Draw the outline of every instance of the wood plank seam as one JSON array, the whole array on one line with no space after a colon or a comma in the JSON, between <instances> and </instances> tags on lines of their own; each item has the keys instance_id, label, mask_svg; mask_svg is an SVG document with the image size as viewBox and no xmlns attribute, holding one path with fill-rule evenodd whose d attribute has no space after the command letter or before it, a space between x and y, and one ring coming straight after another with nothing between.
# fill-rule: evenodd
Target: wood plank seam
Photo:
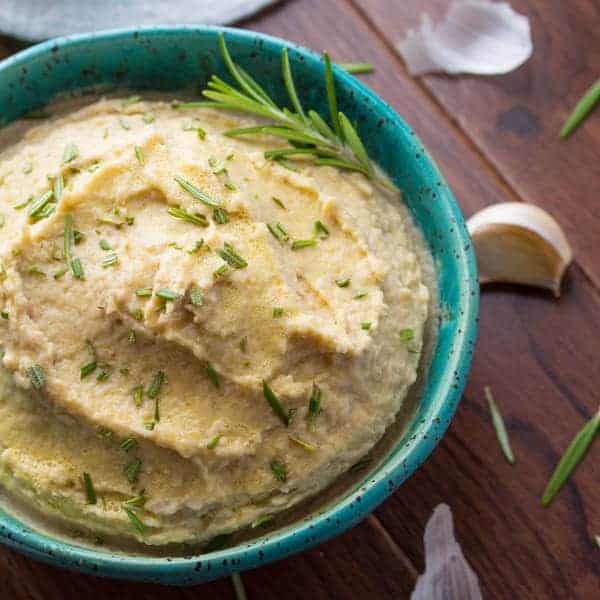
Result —
<instances>
[{"instance_id":1,"label":"wood plank seam","mask_svg":"<svg viewBox=\"0 0 600 600\"><path fill-rule=\"evenodd\" d=\"M506 193L506 201L528 202L524 197L518 192L506 178L495 163L487 156L481 147L464 129L457 120L448 112L435 95L423 83L420 77L414 77L408 73L404 63L393 45L377 25L355 0L345 0L352 10L362 19L365 24L381 42L386 50L404 73L431 103L456 132L459 140L466 145L478 156L486 170L501 190ZM596 293L600 298L600 283L575 257L572 264L577 266Z\"/></svg>"}]
</instances>

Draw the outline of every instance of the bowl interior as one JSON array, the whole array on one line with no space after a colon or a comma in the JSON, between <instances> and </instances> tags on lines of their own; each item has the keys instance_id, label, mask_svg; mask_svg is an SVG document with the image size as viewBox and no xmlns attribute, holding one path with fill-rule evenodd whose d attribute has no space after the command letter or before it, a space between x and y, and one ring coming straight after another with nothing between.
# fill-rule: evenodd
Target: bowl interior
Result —
<instances>
[{"instance_id":1,"label":"bowl interior","mask_svg":"<svg viewBox=\"0 0 600 600\"><path fill-rule=\"evenodd\" d=\"M438 442L452 418L461 393L470 362L475 338L479 288L474 258L462 216L443 177L412 130L386 104L358 80L339 69L334 69L339 106L357 126L369 154L403 191L403 197L425 237L434 259L441 310L436 345L415 417L404 434L384 460L341 498L307 517L260 538L205 555L170 559L116 554L54 539L36 531L0 509L0 537L5 543L39 559L86 572L124 578L169 583L191 583L215 578L236 570L253 567L314 545L350 527L382 501L422 463ZM217 27L164 27L81 35L50 41L29 49L0 63L0 118L3 125L34 109L42 108L58 94L75 90L120 87L129 89L175 90L193 87L202 90L212 72L228 79L217 45ZM281 104L288 104L281 77L280 54L283 47L288 46L297 88L303 104L328 115L321 56L278 39L243 30L223 29L232 56Z\"/></svg>"}]
</instances>

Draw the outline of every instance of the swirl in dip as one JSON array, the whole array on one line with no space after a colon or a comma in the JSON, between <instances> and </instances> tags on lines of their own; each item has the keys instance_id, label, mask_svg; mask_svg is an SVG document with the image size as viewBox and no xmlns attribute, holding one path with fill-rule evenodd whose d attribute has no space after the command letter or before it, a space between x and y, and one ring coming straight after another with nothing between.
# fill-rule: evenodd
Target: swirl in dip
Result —
<instances>
[{"instance_id":1,"label":"swirl in dip","mask_svg":"<svg viewBox=\"0 0 600 600\"><path fill-rule=\"evenodd\" d=\"M142 101L104 100L40 123L0 153L0 299L3 366L0 370L0 484L15 498L45 515L97 535L116 535L154 545L176 542L202 542L272 516L319 492L369 452L395 418L409 388L416 378L430 296L424 273L432 268L420 237L397 195L375 188L362 175L297 161L294 168L264 158L264 150L273 147L273 138L231 139L219 132L252 122L210 109L183 109L161 101Z\"/></svg>"}]
</instances>

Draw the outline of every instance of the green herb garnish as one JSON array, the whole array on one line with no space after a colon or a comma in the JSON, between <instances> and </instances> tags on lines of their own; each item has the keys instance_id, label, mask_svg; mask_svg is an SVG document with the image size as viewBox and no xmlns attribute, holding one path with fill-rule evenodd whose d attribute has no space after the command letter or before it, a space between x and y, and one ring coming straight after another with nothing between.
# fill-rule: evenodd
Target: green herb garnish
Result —
<instances>
[{"instance_id":1,"label":"green herb garnish","mask_svg":"<svg viewBox=\"0 0 600 600\"><path fill-rule=\"evenodd\" d=\"M299 438L290 435L289 438L292 442L304 449L310 452L314 452L316 450L316 446Z\"/></svg>"},{"instance_id":2,"label":"green herb garnish","mask_svg":"<svg viewBox=\"0 0 600 600\"><path fill-rule=\"evenodd\" d=\"M48 190L40 195L40 196L31 203L29 210L29 215L32 219L36 219L36 217L40 217L40 215L53 198L54 194L52 190Z\"/></svg>"},{"instance_id":3,"label":"green herb garnish","mask_svg":"<svg viewBox=\"0 0 600 600\"><path fill-rule=\"evenodd\" d=\"M155 118L155 114L150 111L146 111L141 119L147 124L154 122Z\"/></svg>"},{"instance_id":4,"label":"green herb garnish","mask_svg":"<svg viewBox=\"0 0 600 600\"><path fill-rule=\"evenodd\" d=\"M145 158L142 147L136 145L134 148L135 155L137 159L140 166L145 166Z\"/></svg>"},{"instance_id":5,"label":"green herb garnish","mask_svg":"<svg viewBox=\"0 0 600 600\"><path fill-rule=\"evenodd\" d=\"M139 385L132 389L132 394L134 402L134 404L137 408L141 407L143 403L144 387L143 385Z\"/></svg>"},{"instance_id":6,"label":"green herb garnish","mask_svg":"<svg viewBox=\"0 0 600 600\"><path fill-rule=\"evenodd\" d=\"M278 222L274 224L267 223L267 227L270 232L278 241L283 242L287 241L289 239L289 235L287 231L282 224Z\"/></svg>"},{"instance_id":7,"label":"green herb garnish","mask_svg":"<svg viewBox=\"0 0 600 600\"><path fill-rule=\"evenodd\" d=\"M130 130L131 128L129 124L124 120L122 116L119 116L118 121L123 130Z\"/></svg>"},{"instance_id":8,"label":"green herb garnish","mask_svg":"<svg viewBox=\"0 0 600 600\"><path fill-rule=\"evenodd\" d=\"M139 475L141 469L142 463L141 459L137 458L127 464L124 469L124 472L129 483L133 484L137 482Z\"/></svg>"},{"instance_id":9,"label":"green herb garnish","mask_svg":"<svg viewBox=\"0 0 600 600\"><path fill-rule=\"evenodd\" d=\"M187 192L193 197L206 205L212 207L219 207L221 204L221 202L209 196L192 183L180 176L175 176L174 179L180 186L183 189Z\"/></svg>"},{"instance_id":10,"label":"green herb garnish","mask_svg":"<svg viewBox=\"0 0 600 600\"><path fill-rule=\"evenodd\" d=\"M27 376L30 380L31 384L34 389L39 390L43 388L46 382L45 374L43 368L38 364L34 364L29 367L25 371Z\"/></svg>"},{"instance_id":11,"label":"green herb garnish","mask_svg":"<svg viewBox=\"0 0 600 600\"><path fill-rule=\"evenodd\" d=\"M81 231L75 230L73 232L73 241L75 245L76 245L80 244L83 240L85 236L84 235Z\"/></svg>"},{"instance_id":12,"label":"green herb garnish","mask_svg":"<svg viewBox=\"0 0 600 600\"><path fill-rule=\"evenodd\" d=\"M0 317L5 320L9 320L9 312L5 310L1 310L3 311L0 311Z\"/></svg>"},{"instance_id":13,"label":"green herb garnish","mask_svg":"<svg viewBox=\"0 0 600 600\"><path fill-rule=\"evenodd\" d=\"M53 273L53 278L56 280L60 279L68 270L68 268L66 267L62 267Z\"/></svg>"},{"instance_id":14,"label":"green herb garnish","mask_svg":"<svg viewBox=\"0 0 600 600\"><path fill-rule=\"evenodd\" d=\"M102 239L99 241L99 245L102 250L107 251L111 250L112 249L111 246L107 240Z\"/></svg>"},{"instance_id":15,"label":"green herb garnish","mask_svg":"<svg viewBox=\"0 0 600 600\"><path fill-rule=\"evenodd\" d=\"M148 297L152 296L153 291L152 287L146 287L142 288L138 288L135 293L137 297Z\"/></svg>"},{"instance_id":16,"label":"green herb garnish","mask_svg":"<svg viewBox=\"0 0 600 600\"><path fill-rule=\"evenodd\" d=\"M27 273L33 275L46 276L46 273L42 270L36 265L30 265L27 269Z\"/></svg>"},{"instance_id":17,"label":"green herb garnish","mask_svg":"<svg viewBox=\"0 0 600 600\"><path fill-rule=\"evenodd\" d=\"M282 200L277 197L273 196L272 199L274 203L284 210L288 210L287 209L282 201Z\"/></svg>"},{"instance_id":18,"label":"green herb garnish","mask_svg":"<svg viewBox=\"0 0 600 600\"><path fill-rule=\"evenodd\" d=\"M364 62L362 63L354 63L350 62L348 63L337 63L338 66L343 69L347 72L351 74L365 74L373 72L375 69L373 64Z\"/></svg>"},{"instance_id":19,"label":"green herb garnish","mask_svg":"<svg viewBox=\"0 0 600 600\"><path fill-rule=\"evenodd\" d=\"M128 452L137 446L137 443L135 439L131 437L129 437L125 439L120 443L120 448Z\"/></svg>"},{"instance_id":20,"label":"green herb garnish","mask_svg":"<svg viewBox=\"0 0 600 600\"><path fill-rule=\"evenodd\" d=\"M62 163L65 164L69 163L76 159L79 155L78 147L74 144L70 142L65 148L62 159Z\"/></svg>"},{"instance_id":21,"label":"green herb garnish","mask_svg":"<svg viewBox=\"0 0 600 600\"><path fill-rule=\"evenodd\" d=\"M335 280L336 285L341 288L344 288L349 286L351 282L351 280L350 278L347 278L343 279L339 279Z\"/></svg>"},{"instance_id":22,"label":"green herb garnish","mask_svg":"<svg viewBox=\"0 0 600 600\"><path fill-rule=\"evenodd\" d=\"M135 344L136 342L136 334L134 329L130 328L128 331L127 338L128 343L131 344Z\"/></svg>"},{"instance_id":23,"label":"green herb garnish","mask_svg":"<svg viewBox=\"0 0 600 600\"><path fill-rule=\"evenodd\" d=\"M125 108L133 104L140 102L141 98L141 96L137 95L133 95L123 101L122 103L122 107Z\"/></svg>"},{"instance_id":24,"label":"green herb garnish","mask_svg":"<svg viewBox=\"0 0 600 600\"><path fill-rule=\"evenodd\" d=\"M251 525L251 528L256 528L260 526L264 526L265 525L274 519L274 515L270 513L265 513L267 514L261 515L254 520Z\"/></svg>"},{"instance_id":25,"label":"green herb garnish","mask_svg":"<svg viewBox=\"0 0 600 600\"><path fill-rule=\"evenodd\" d=\"M223 133L228 136L266 134L287 140L293 146L268 152L268 158L276 159L301 154L312 156L316 165L329 165L361 172L370 178L389 187L391 183L377 174L354 127L343 113L338 112L334 80L331 62L327 53L323 54L325 66L325 84L332 129L315 110L305 111L300 102L292 75L287 48L282 50L282 67L283 79L293 110L279 107L260 85L245 71L233 62L226 45L223 34L219 34L219 45L226 65L237 86L233 87L214 74L202 94L210 101L210 105L222 109L242 111L270 119L269 123L258 126L237 128Z\"/></svg>"},{"instance_id":26,"label":"green herb garnish","mask_svg":"<svg viewBox=\"0 0 600 600\"><path fill-rule=\"evenodd\" d=\"M231 191L235 191L237 190L237 186L232 182L228 181L223 184L225 188Z\"/></svg>"},{"instance_id":27,"label":"green herb garnish","mask_svg":"<svg viewBox=\"0 0 600 600\"><path fill-rule=\"evenodd\" d=\"M204 243L203 239L201 239L196 241L191 249L186 251L189 254L196 254L202 247Z\"/></svg>"},{"instance_id":28,"label":"green herb garnish","mask_svg":"<svg viewBox=\"0 0 600 600\"><path fill-rule=\"evenodd\" d=\"M315 235L317 236L321 234L323 237L327 237L330 233L327 227L319 220L318 220L314 222L314 227Z\"/></svg>"},{"instance_id":29,"label":"green herb garnish","mask_svg":"<svg viewBox=\"0 0 600 600\"><path fill-rule=\"evenodd\" d=\"M287 427L290 423L290 416L289 412L285 410L279 399L272 390L265 380L263 380L263 394L271 408L283 423Z\"/></svg>"},{"instance_id":30,"label":"green herb garnish","mask_svg":"<svg viewBox=\"0 0 600 600\"><path fill-rule=\"evenodd\" d=\"M225 224L229 222L229 218L228 214L224 209L220 208L215 208L213 212L213 218L216 224Z\"/></svg>"},{"instance_id":31,"label":"green herb garnish","mask_svg":"<svg viewBox=\"0 0 600 600\"><path fill-rule=\"evenodd\" d=\"M179 296L179 295L171 290L167 288L159 288L155 293L156 296L163 299L167 301L173 301L180 297Z\"/></svg>"},{"instance_id":32,"label":"green herb garnish","mask_svg":"<svg viewBox=\"0 0 600 600\"><path fill-rule=\"evenodd\" d=\"M201 306L203 302L203 300L202 293L200 289L196 287L192 287L190 291L190 299L192 304L196 306Z\"/></svg>"},{"instance_id":33,"label":"green herb garnish","mask_svg":"<svg viewBox=\"0 0 600 600\"><path fill-rule=\"evenodd\" d=\"M167 211L170 215L176 218L184 220L199 226L208 227L209 224L207 219L204 215L196 213L192 214L181 208L170 207Z\"/></svg>"},{"instance_id":34,"label":"green herb garnish","mask_svg":"<svg viewBox=\"0 0 600 600\"><path fill-rule=\"evenodd\" d=\"M362 322L361 325L361 329L364 330L370 330L372 323L370 322Z\"/></svg>"},{"instance_id":35,"label":"green herb garnish","mask_svg":"<svg viewBox=\"0 0 600 600\"><path fill-rule=\"evenodd\" d=\"M115 252L109 252L105 257L102 262L102 266L103 268L107 268L114 265L119 261L118 256Z\"/></svg>"},{"instance_id":36,"label":"green herb garnish","mask_svg":"<svg viewBox=\"0 0 600 600\"><path fill-rule=\"evenodd\" d=\"M583 95L568 118L560 132L560 136L563 138L567 138L583 121L600 100L600 79L598 79Z\"/></svg>"},{"instance_id":37,"label":"green herb garnish","mask_svg":"<svg viewBox=\"0 0 600 600\"><path fill-rule=\"evenodd\" d=\"M161 387L165 379L165 374L163 370L159 370L155 375L150 384L146 393L147 397L153 399L157 397L161 389Z\"/></svg>"},{"instance_id":38,"label":"green herb garnish","mask_svg":"<svg viewBox=\"0 0 600 600\"><path fill-rule=\"evenodd\" d=\"M221 434L216 434L207 445L207 449L211 450L217 447L218 444L222 436Z\"/></svg>"},{"instance_id":39,"label":"green herb garnish","mask_svg":"<svg viewBox=\"0 0 600 600\"><path fill-rule=\"evenodd\" d=\"M315 246L318 242L314 239L305 239L303 240L297 240L293 241L291 246L292 250L296 250L301 249L306 247Z\"/></svg>"},{"instance_id":40,"label":"green herb garnish","mask_svg":"<svg viewBox=\"0 0 600 600\"><path fill-rule=\"evenodd\" d=\"M365 297L368 295L368 291L361 289L356 292L353 297L355 299L360 299Z\"/></svg>"},{"instance_id":41,"label":"green herb garnish","mask_svg":"<svg viewBox=\"0 0 600 600\"><path fill-rule=\"evenodd\" d=\"M62 175L58 175L58 176L54 178L53 187L54 198L59 203L62 197L64 190L64 178Z\"/></svg>"},{"instance_id":42,"label":"green herb garnish","mask_svg":"<svg viewBox=\"0 0 600 600\"><path fill-rule=\"evenodd\" d=\"M154 403L154 422L156 423L160 422L160 412L159 399L160 398L156 397Z\"/></svg>"},{"instance_id":43,"label":"green herb garnish","mask_svg":"<svg viewBox=\"0 0 600 600\"><path fill-rule=\"evenodd\" d=\"M237 251L232 245L228 243L224 243L223 249L220 249L218 252L222 259L226 261L231 267L238 269L247 267L248 264L245 259L242 258Z\"/></svg>"},{"instance_id":44,"label":"green herb garnish","mask_svg":"<svg viewBox=\"0 0 600 600\"><path fill-rule=\"evenodd\" d=\"M580 462L584 457L589 447L600 429L600 410L598 410L576 435L571 442L557 465L547 486L543 494L541 502L545 507L551 502L562 486Z\"/></svg>"},{"instance_id":45,"label":"green herb garnish","mask_svg":"<svg viewBox=\"0 0 600 600\"><path fill-rule=\"evenodd\" d=\"M321 411L321 406L322 392L319 386L314 382L313 385L312 390L308 405L307 418L310 428L314 428L315 423L317 418Z\"/></svg>"},{"instance_id":46,"label":"green herb garnish","mask_svg":"<svg viewBox=\"0 0 600 600\"><path fill-rule=\"evenodd\" d=\"M273 459L270 464L272 472L277 480L281 482L287 482L287 471L284 463L276 459Z\"/></svg>"},{"instance_id":47,"label":"green herb garnish","mask_svg":"<svg viewBox=\"0 0 600 600\"><path fill-rule=\"evenodd\" d=\"M87 363L81 366L80 371L80 377L81 381L83 379L95 371L97 367L97 363L95 360Z\"/></svg>"},{"instance_id":48,"label":"green herb garnish","mask_svg":"<svg viewBox=\"0 0 600 600\"><path fill-rule=\"evenodd\" d=\"M284 309L280 307L274 307L272 312L273 318L278 318L284 315Z\"/></svg>"},{"instance_id":49,"label":"green herb garnish","mask_svg":"<svg viewBox=\"0 0 600 600\"><path fill-rule=\"evenodd\" d=\"M148 528L138 517L131 508L123 505L122 508L128 517L130 521L134 527L141 535L145 534Z\"/></svg>"},{"instance_id":50,"label":"green herb garnish","mask_svg":"<svg viewBox=\"0 0 600 600\"><path fill-rule=\"evenodd\" d=\"M213 272L213 277L215 278L219 278L226 274L228 272L229 268L227 264L224 264L214 271Z\"/></svg>"},{"instance_id":51,"label":"green herb garnish","mask_svg":"<svg viewBox=\"0 0 600 600\"><path fill-rule=\"evenodd\" d=\"M399 333L400 341L405 343L413 340L414 338L414 330L410 328L403 328L405 329L401 329Z\"/></svg>"},{"instance_id":52,"label":"green herb garnish","mask_svg":"<svg viewBox=\"0 0 600 600\"><path fill-rule=\"evenodd\" d=\"M220 384L218 374L213 365L209 362L208 362L205 369L207 377L208 377L216 388L220 388Z\"/></svg>"},{"instance_id":53,"label":"green herb garnish","mask_svg":"<svg viewBox=\"0 0 600 600\"><path fill-rule=\"evenodd\" d=\"M74 244L73 221L71 213L65 216L64 233L64 246L63 251L65 259L72 272L73 276L77 279L83 280L85 278L82 264L79 258L72 256L72 245Z\"/></svg>"},{"instance_id":54,"label":"green herb garnish","mask_svg":"<svg viewBox=\"0 0 600 600\"><path fill-rule=\"evenodd\" d=\"M138 321L142 321L144 316L143 311L139 308L138 308L133 311L132 311L131 315L134 319Z\"/></svg>"},{"instance_id":55,"label":"green herb garnish","mask_svg":"<svg viewBox=\"0 0 600 600\"><path fill-rule=\"evenodd\" d=\"M504 421L495 401L489 386L485 386L484 391L498 440L504 455L506 459L510 464L514 464L515 458L510 443Z\"/></svg>"},{"instance_id":56,"label":"green herb garnish","mask_svg":"<svg viewBox=\"0 0 600 600\"><path fill-rule=\"evenodd\" d=\"M86 503L90 505L95 505L97 502L97 498L95 489L90 474L86 472L83 472L83 479L86 496Z\"/></svg>"}]
</instances>

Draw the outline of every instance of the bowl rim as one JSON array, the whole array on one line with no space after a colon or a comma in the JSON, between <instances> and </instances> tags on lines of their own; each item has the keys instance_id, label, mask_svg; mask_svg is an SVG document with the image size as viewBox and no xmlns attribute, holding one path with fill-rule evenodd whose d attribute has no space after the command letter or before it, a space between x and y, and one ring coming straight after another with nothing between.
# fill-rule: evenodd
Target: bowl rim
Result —
<instances>
[{"instance_id":1,"label":"bowl rim","mask_svg":"<svg viewBox=\"0 0 600 600\"><path fill-rule=\"evenodd\" d=\"M444 373L455 373L454 377L444 377L435 395L444 399L435 406L427 424L417 430L414 441L406 451L390 456L350 491L316 512L257 538L218 551L179 557L157 557L125 554L78 545L35 529L15 516L0 513L0 542L44 562L92 574L116 578L181 584L206 581L238 571L256 567L307 549L340 534L356 524L392 494L429 456L447 429L458 405L471 360L473 342L476 336L479 296L478 289L462 295L455 333L455 350L448 358ZM322 60L318 53L285 39L245 29L206 25L164 25L113 29L54 38L32 46L0 61L0 76L7 67L22 66L53 49L120 39L135 34L151 36L222 32L240 42L251 42L259 38L280 48L292 48L313 62ZM457 224L455 231L461 243L457 245L457 268L461 276L460 285L466 286L468 281L477 281L476 261L460 208L447 184L444 193L446 216ZM406 135L410 135L421 146L419 139L398 113L371 89L339 67L333 64L336 80L340 85L368 98L372 106L392 117ZM445 180L429 153L423 148L424 162L445 185ZM435 436L431 434L435 417L443 419L436 424Z\"/></svg>"}]
</instances>

